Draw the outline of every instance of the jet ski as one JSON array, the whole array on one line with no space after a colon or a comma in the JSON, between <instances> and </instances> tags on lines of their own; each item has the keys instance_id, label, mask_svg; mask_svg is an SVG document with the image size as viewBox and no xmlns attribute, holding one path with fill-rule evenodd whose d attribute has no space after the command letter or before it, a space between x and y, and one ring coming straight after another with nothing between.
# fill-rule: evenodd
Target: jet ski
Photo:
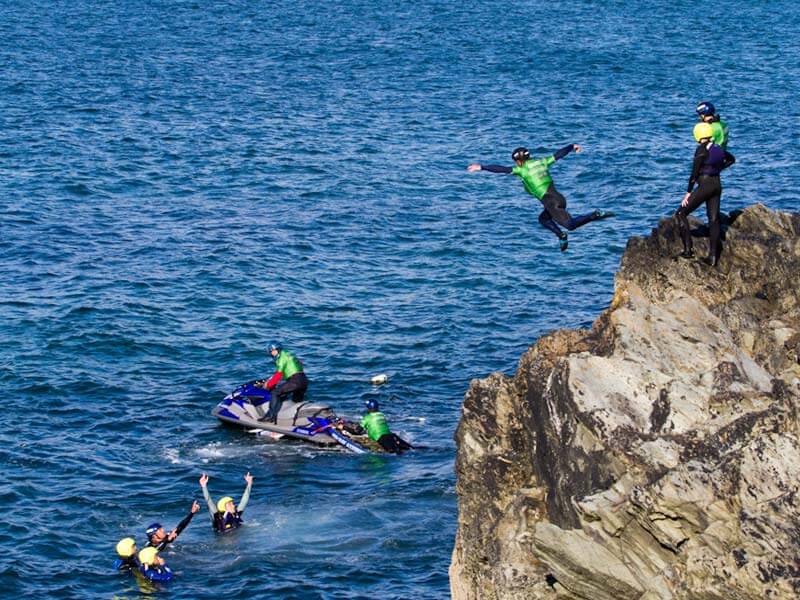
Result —
<instances>
[{"instance_id":1,"label":"jet ski","mask_svg":"<svg viewBox=\"0 0 800 600\"><path fill-rule=\"evenodd\" d=\"M287 437L306 441L325 446L341 445L353 452L361 454L371 451L381 451L381 447L364 436L355 436L345 431L340 431L334 427L339 419L328 405L310 402L297 403L289 399L284 400L275 423L262 420L266 414L271 392L261 387L262 381L257 380L240 385L223 399L210 413L225 423L234 424L245 428L250 432L276 439Z\"/></svg>"}]
</instances>

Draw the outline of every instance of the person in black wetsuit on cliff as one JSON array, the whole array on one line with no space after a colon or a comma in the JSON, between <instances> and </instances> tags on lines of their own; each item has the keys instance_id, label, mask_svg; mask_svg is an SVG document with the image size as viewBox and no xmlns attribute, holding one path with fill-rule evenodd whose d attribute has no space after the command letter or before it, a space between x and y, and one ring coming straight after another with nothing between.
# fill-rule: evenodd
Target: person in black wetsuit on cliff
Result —
<instances>
[{"instance_id":1,"label":"person in black wetsuit on cliff","mask_svg":"<svg viewBox=\"0 0 800 600\"><path fill-rule=\"evenodd\" d=\"M545 206L538 219L541 225L555 234L559 239L560 251L565 251L568 246L568 235L557 226L560 225L570 231L590 222L614 216L614 212L597 210L573 218L566 209L567 200L555 187L548 167L573 151L581 152L581 147L576 144L569 144L551 155L533 160L527 148L519 147L513 151L512 158L515 163L514 167L495 165L470 164L467 169L471 172L483 170L494 173L513 174L520 177L527 192L538 199Z\"/></svg>"},{"instance_id":2,"label":"person in black wetsuit on cliff","mask_svg":"<svg viewBox=\"0 0 800 600\"><path fill-rule=\"evenodd\" d=\"M695 125L693 133L698 144L694 157L687 191L675 215L677 219L683 244L682 258L690 258L694 256L692 238L687 216L705 202L707 211L709 232L709 253L705 263L716 267L720 254L720 207L721 193L720 172L735 163L735 157L713 141L713 129L709 123L702 122Z\"/></svg>"}]
</instances>

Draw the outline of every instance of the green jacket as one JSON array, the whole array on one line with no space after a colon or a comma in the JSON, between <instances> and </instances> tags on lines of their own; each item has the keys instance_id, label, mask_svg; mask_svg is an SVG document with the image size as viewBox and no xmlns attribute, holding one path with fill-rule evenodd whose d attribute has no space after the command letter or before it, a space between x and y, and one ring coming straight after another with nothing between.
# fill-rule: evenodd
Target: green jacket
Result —
<instances>
[{"instance_id":1,"label":"green jacket","mask_svg":"<svg viewBox=\"0 0 800 600\"><path fill-rule=\"evenodd\" d=\"M552 155L544 158L534 159L529 159L522 166L517 165L512 168L512 173L521 178L525 188L528 193L541 200L553 180L549 172L549 166L555 162L556 158Z\"/></svg>"},{"instance_id":2,"label":"green jacket","mask_svg":"<svg viewBox=\"0 0 800 600\"><path fill-rule=\"evenodd\" d=\"M724 149L726 149L729 139L729 131L727 123L721 120L710 123L712 130L714 143L720 146Z\"/></svg>"},{"instance_id":3,"label":"green jacket","mask_svg":"<svg viewBox=\"0 0 800 600\"><path fill-rule=\"evenodd\" d=\"M369 437L374 441L378 441L381 436L390 433L390 430L385 415L380 412L370 412L363 417L361 421L361 425L367 432Z\"/></svg>"},{"instance_id":4,"label":"green jacket","mask_svg":"<svg viewBox=\"0 0 800 600\"><path fill-rule=\"evenodd\" d=\"M303 371L302 363L290 352L286 350L281 350L275 358L276 371L282 372L283 379L287 379L299 372Z\"/></svg>"}]
</instances>

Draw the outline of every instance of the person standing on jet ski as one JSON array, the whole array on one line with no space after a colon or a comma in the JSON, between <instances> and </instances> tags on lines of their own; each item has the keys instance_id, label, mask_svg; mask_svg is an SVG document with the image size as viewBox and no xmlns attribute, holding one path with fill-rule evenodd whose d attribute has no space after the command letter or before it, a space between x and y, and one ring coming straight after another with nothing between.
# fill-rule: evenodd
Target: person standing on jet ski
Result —
<instances>
[{"instance_id":1,"label":"person standing on jet ski","mask_svg":"<svg viewBox=\"0 0 800 600\"><path fill-rule=\"evenodd\" d=\"M153 547L162 552L168 545L173 542L188 525L193 517L200 510L200 504L194 500L189 513L168 535L165 531L163 527L160 523L152 523L145 531L148 540L144 547Z\"/></svg>"},{"instance_id":2,"label":"person standing on jet ski","mask_svg":"<svg viewBox=\"0 0 800 600\"><path fill-rule=\"evenodd\" d=\"M215 504L207 488L207 484L209 479L208 475L204 473L200 477L199 482L210 514L212 519L212 525L215 531L219 533L224 533L240 527L243 523L242 514L248 503L253 481L253 477L249 472L244 476L247 486L237 507L234 503L233 498L227 496L222 498Z\"/></svg>"},{"instance_id":3,"label":"person standing on jet ski","mask_svg":"<svg viewBox=\"0 0 800 600\"><path fill-rule=\"evenodd\" d=\"M271 395L267 414L260 420L275 423L285 396L291 394L294 402L302 402L308 386L308 380L304 372L302 362L292 353L284 349L279 342L273 342L268 345L269 352L275 363L276 370L272 377L263 384L264 388L271 391Z\"/></svg>"},{"instance_id":4,"label":"person standing on jet ski","mask_svg":"<svg viewBox=\"0 0 800 600\"><path fill-rule=\"evenodd\" d=\"M337 427L345 430L355 435L363 435L365 432L372 440L377 442L385 451L397 454L401 454L405 451L413 448L409 443L390 431L385 415L379 409L379 405L377 401L369 398L366 402L367 413L362 419L360 424L351 423L343 421L337 424Z\"/></svg>"}]
</instances>

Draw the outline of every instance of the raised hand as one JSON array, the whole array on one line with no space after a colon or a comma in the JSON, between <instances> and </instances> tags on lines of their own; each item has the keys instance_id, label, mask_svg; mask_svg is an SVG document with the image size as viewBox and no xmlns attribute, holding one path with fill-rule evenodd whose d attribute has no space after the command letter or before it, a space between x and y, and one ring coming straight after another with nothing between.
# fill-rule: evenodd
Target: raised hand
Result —
<instances>
[{"instance_id":1,"label":"raised hand","mask_svg":"<svg viewBox=\"0 0 800 600\"><path fill-rule=\"evenodd\" d=\"M191 509L191 513L193 514L197 513L200 509L200 505L198 501L194 500Z\"/></svg>"},{"instance_id":2,"label":"raised hand","mask_svg":"<svg viewBox=\"0 0 800 600\"><path fill-rule=\"evenodd\" d=\"M207 485L209 478L204 472L199 479L200 486L204 488Z\"/></svg>"},{"instance_id":3,"label":"raised hand","mask_svg":"<svg viewBox=\"0 0 800 600\"><path fill-rule=\"evenodd\" d=\"M253 481L253 477L248 471L247 473L244 477L245 481L250 485L252 485Z\"/></svg>"}]
</instances>

